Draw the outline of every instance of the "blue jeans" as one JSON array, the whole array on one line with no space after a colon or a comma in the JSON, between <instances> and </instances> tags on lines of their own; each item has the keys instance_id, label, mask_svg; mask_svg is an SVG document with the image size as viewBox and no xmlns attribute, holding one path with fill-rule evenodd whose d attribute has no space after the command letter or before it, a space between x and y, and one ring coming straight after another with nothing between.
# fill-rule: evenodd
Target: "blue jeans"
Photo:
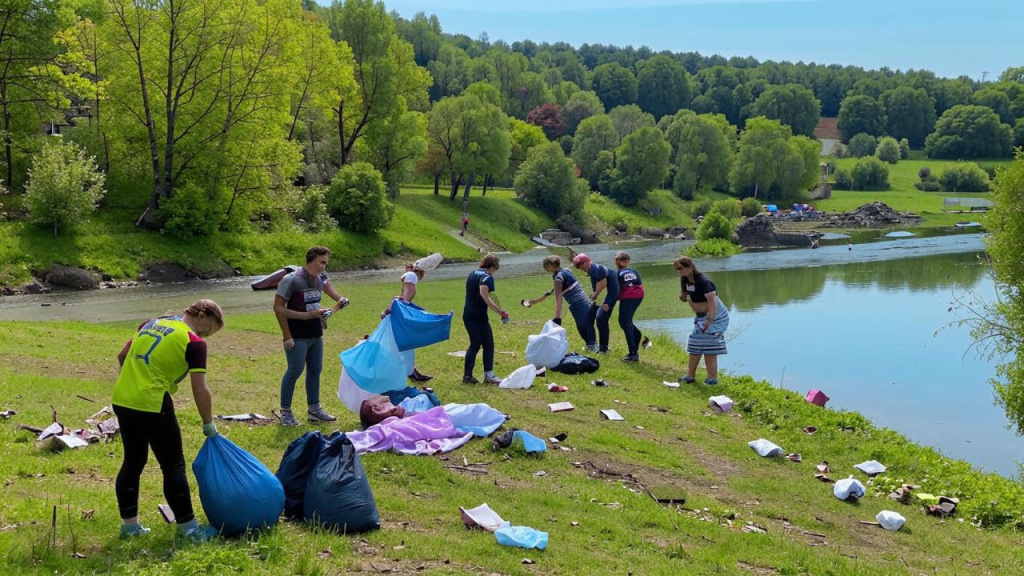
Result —
<instances>
[{"instance_id":1,"label":"blue jeans","mask_svg":"<svg viewBox=\"0 0 1024 576\"><path fill-rule=\"evenodd\" d=\"M609 319L614 308L614 303L609 305L609 309L606 313L602 308L603 304L597 303L591 305L588 316L588 325L591 325L591 331L596 323L596 330L598 337L599 346L600 351L608 351L610 334Z\"/></svg>"},{"instance_id":2,"label":"blue jeans","mask_svg":"<svg viewBox=\"0 0 1024 576\"><path fill-rule=\"evenodd\" d=\"M642 340L642 332L633 324L633 318L636 311L643 301L643 298L625 299L619 301L619 324L623 331L626 339L628 351L629 355L637 355L639 345Z\"/></svg>"},{"instance_id":3,"label":"blue jeans","mask_svg":"<svg viewBox=\"0 0 1024 576\"><path fill-rule=\"evenodd\" d=\"M285 350L287 362L287 368L281 382L281 408L290 410L296 382L305 369L305 385L308 405L319 405L320 379L323 363L323 352L324 348L322 337L317 338L294 339L295 347L290 350Z\"/></svg>"}]
</instances>

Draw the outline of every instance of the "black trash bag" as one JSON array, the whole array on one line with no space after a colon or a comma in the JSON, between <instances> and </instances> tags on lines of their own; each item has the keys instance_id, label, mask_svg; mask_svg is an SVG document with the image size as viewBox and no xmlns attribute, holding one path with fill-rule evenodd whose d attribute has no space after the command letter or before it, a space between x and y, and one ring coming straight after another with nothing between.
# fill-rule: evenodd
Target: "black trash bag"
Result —
<instances>
[{"instance_id":1,"label":"black trash bag","mask_svg":"<svg viewBox=\"0 0 1024 576\"><path fill-rule=\"evenodd\" d=\"M340 434L340 432L333 433L325 439L318 430L306 433L290 443L285 452L276 475L284 488L285 498L284 514L287 519L294 520L303 518L304 510L304 497L309 477L319 458L321 452L326 442Z\"/></svg>"},{"instance_id":2,"label":"black trash bag","mask_svg":"<svg viewBox=\"0 0 1024 576\"><path fill-rule=\"evenodd\" d=\"M597 359L581 355L577 353L572 353L565 356L556 367L551 369L555 371L566 374L587 374L595 372L599 369L600 364Z\"/></svg>"},{"instance_id":3,"label":"black trash bag","mask_svg":"<svg viewBox=\"0 0 1024 576\"><path fill-rule=\"evenodd\" d=\"M514 433L521 429L517 428L511 428L505 432L500 436L494 438L493 443L494 450L499 450L508 448L511 444L513 440Z\"/></svg>"},{"instance_id":4,"label":"black trash bag","mask_svg":"<svg viewBox=\"0 0 1024 576\"><path fill-rule=\"evenodd\" d=\"M342 534L365 532L380 528L379 513L360 458L350 440L343 433L332 439L328 439L312 472L309 476L304 499L304 517L308 522Z\"/></svg>"}]
</instances>

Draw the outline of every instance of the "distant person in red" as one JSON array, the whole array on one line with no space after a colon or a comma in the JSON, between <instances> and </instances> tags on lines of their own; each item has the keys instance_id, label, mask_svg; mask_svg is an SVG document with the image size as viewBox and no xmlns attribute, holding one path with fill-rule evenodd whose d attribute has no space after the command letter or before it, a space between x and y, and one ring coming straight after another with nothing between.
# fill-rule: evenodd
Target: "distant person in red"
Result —
<instances>
[{"instance_id":1,"label":"distant person in red","mask_svg":"<svg viewBox=\"0 0 1024 576\"><path fill-rule=\"evenodd\" d=\"M461 229L460 236L464 236L468 229L469 221L468 217L468 213L464 212L462 216L461 223Z\"/></svg>"}]
</instances>

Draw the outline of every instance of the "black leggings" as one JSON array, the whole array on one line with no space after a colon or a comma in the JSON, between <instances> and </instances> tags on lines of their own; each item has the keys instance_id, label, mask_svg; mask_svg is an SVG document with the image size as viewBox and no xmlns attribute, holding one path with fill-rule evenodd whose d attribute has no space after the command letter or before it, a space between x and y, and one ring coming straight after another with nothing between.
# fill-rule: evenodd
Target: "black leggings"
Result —
<instances>
[{"instance_id":1,"label":"black leggings","mask_svg":"<svg viewBox=\"0 0 1024 576\"><path fill-rule=\"evenodd\" d=\"M494 342L492 330L489 322L486 318L482 320L474 320L463 318L464 324L468 334L470 342L464 361L464 376L472 376L476 361L476 357L480 349L483 348L483 364L485 373L493 370L494 360Z\"/></svg>"},{"instance_id":2,"label":"black leggings","mask_svg":"<svg viewBox=\"0 0 1024 576\"><path fill-rule=\"evenodd\" d=\"M148 460L150 446L162 470L164 496L175 517L177 524L185 523L195 518L187 477L180 430L170 395L165 394L160 413L145 412L116 405L112 407L118 418L124 453L124 459L116 480L115 489L121 519L138 516L138 505L140 478Z\"/></svg>"}]
</instances>

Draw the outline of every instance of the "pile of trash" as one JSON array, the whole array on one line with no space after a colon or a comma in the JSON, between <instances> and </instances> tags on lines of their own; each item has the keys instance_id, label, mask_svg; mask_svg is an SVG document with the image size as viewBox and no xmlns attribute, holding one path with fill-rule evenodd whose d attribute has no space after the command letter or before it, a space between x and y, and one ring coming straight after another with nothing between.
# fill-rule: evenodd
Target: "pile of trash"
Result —
<instances>
[{"instance_id":1,"label":"pile of trash","mask_svg":"<svg viewBox=\"0 0 1024 576\"><path fill-rule=\"evenodd\" d=\"M830 214L824 221L820 222L817 226L831 228L877 228L897 225L918 224L923 221L921 217L911 212L898 212L883 202L874 202L860 206L854 210L847 212Z\"/></svg>"}]
</instances>

